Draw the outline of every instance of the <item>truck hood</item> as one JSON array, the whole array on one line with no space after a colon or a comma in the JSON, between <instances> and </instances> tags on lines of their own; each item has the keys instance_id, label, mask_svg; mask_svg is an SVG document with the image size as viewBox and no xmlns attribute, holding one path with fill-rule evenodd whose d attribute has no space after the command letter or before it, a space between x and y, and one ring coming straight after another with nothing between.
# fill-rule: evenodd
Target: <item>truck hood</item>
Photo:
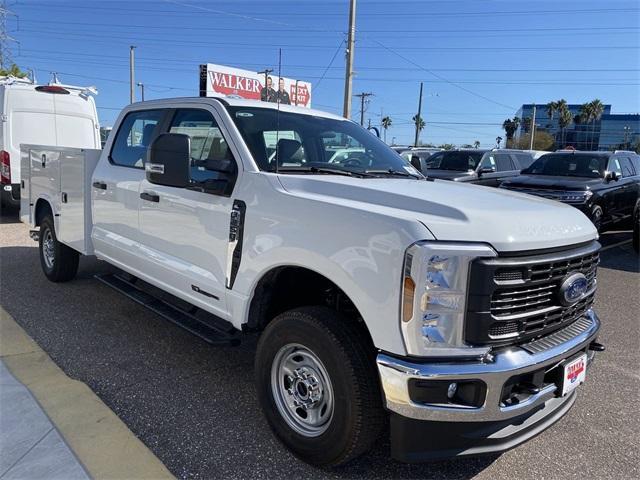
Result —
<instances>
[{"instance_id":1,"label":"truck hood","mask_svg":"<svg viewBox=\"0 0 640 480\"><path fill-rule=\"evenodd\" d=\"M598 178L578 177L558 176L536 175L521 175L501 183L506 187L538 188L542 189L579 191L593 188L593 186L602 184L603 179Z\"/></svg>"},{"instance_id":2,"label":"truck hood","mask_svg":"<svg viewBox=\"0 0 640 480\"><path fill-rule=\"evenodd\" d=\"M368 212L417 221L423 224L437 240L490 243L497 251L507 252L533 250L572 245L597 239L597 232L590 220L575 208L554 201L510 191L462 183L438 180L432 181L386 178L356 178L327 175L281 175L279 180L286 191L297 196L333 203L341 203Z\"/></svg>"}]
</instances>

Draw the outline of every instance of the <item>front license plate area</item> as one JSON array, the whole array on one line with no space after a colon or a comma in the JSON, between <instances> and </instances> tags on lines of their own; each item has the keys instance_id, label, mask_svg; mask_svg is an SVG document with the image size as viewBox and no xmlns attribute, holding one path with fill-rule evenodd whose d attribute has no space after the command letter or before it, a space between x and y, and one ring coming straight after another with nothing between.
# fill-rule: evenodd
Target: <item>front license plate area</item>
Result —
<instances>
[{"instance_id":1,"label":"front license plate area","mask_svg":"<svg viewBox=\"0 0 640 480\"><path fill-rule=\"evenodd\" d=\"M568 361L562 366L563 369L563 373L561 385L561 395L566 396L574 390L585 381L587 364L587 354L583 354Z\"/></svg>"}]
</instances>

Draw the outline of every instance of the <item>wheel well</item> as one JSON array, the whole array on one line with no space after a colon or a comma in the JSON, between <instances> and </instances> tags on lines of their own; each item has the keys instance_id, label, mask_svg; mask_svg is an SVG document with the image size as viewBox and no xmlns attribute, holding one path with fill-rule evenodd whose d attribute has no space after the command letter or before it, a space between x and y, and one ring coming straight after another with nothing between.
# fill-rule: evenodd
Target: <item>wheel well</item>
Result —
<instances>
[{"instance_id":1,"label":"wheel well","mask_svg":"<svg viewBox=\"0 0 640 480\"><path fill-rule=\"evenodd\" d=\"M36 203L34 212L35 220L35 226L39 226L44 218L48 214L52 214L52 210L49 202L43 199L39 199Z\"/></svg>"},{"instance_id":2,"label":"wheel well","mask_svg":"<svg viewBox=\"0 0 640 480\"><path fill-rule=\"evenodd\" d=\"M274 318L281 313L294 308L304 306L323 305L338 311L346 318L361 326L370 338L368 331L360 314L350 298L333 282L319 273L302 267L287 266L274 268L263 276L256 287L250 305L247 328L251 330L261 330Z\"/></svg>"}]
</instances>

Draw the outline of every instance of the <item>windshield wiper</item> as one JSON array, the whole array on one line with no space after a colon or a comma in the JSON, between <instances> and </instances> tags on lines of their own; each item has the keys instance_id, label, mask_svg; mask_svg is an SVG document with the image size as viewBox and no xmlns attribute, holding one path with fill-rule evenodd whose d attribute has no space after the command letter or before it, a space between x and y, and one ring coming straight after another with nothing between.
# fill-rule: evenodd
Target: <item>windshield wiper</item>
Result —
<instances>
[{"instance_id":1,"label":"windshield wiper","mask_svg":"<svg viewBox=\"0 0 640 480\"><path fill-rule=\"evenodd\" d=\"M420 179L425 178L419 175L413 174L407 172L396 170L391 168L384 170L365 170L365 173L369 174L378 175L386 175L404 177L408 177L416 179Z\"/></svg>"},{"instance_id":2,"label":"windshield wiper","mask_svg":"<svg viewBox=\"0 0 640 480\"><path fill-rule=\"evenodd\" d=\"M344 170L336 168L321 167L317 167L313 167L295 168L279 167L277 171L273 170L274 173L295 173L328 174L339 175L364 178L362 177L371 177L365 172L357 172L349 170Z\"/></svg>"}]
</instances>

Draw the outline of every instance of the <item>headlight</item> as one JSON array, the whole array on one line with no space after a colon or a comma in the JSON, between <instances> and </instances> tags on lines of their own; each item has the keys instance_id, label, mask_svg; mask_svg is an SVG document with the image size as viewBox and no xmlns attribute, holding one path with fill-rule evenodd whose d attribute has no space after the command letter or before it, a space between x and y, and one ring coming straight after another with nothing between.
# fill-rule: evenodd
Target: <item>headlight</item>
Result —
<instances>
[{"instance_id":1,"label":"headlight","mask_svg":"<svg viewBox=\"0 0 640 480\"><path fill-rule=\"evenodd\" d=\"M565 202L572 203L583 203L587 201L593 195L593 191L587 190L585 191L571 191L562 193L560 199Z\"/></svg>"},{"instance_id":2,"label":"headlight","mask_svg":"<svg viewBox=\"0 0 640 480\"><path fill-rule=\"evenodd\" d=\"M449 243L427 241L417 243L408 248L406 252L403 272L401 310L401 328L406 348L409 355L425 357L474 356L488 353L488 348L477 348L466 345L463 340L464 323L466 311L467 291L470 264L476 257L496 257L496 252L487 245L479 244Z\"/></svg>"}]
</instances>

